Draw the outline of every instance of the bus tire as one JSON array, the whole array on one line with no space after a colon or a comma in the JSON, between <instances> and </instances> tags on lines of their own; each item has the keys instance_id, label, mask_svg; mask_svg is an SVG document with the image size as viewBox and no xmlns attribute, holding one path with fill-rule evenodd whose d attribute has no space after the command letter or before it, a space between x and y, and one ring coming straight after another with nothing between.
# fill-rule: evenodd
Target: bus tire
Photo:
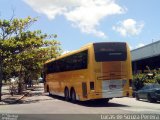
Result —
<instances>
[{"instance_id":1,"label":"bus tire","mask_svg":"<svg viewBox=\"0 0 160 120\"><path fill-rule=\"evenodd\" d=\"M64 97L66 101L69 101L69 91L67 87L66 87L64 91Z\"/></svg>"},{"instance_id":2,"label":"bus tire","mask_svg":"<svg viewBox=\"0 0 160 120\"><path fill-rule=\"evenodd\" d=\"M153 98L152 98L150 94L147 95L147 100L151 103L155 103L157 101Z\"/></svg>"},{"instance_id":3,"label":"bus tire","mask_svg":"<svg viewBox=\"0 0 160 120\"><path fill-rule=\"evenodd\" d=\"M139 98L138 94L135 94L136 100L139 100Z\"/></svg>"},{"instance_id":4,"label":"bus tire","mask_svg":"<svg viewBox=\"0 0 160 120\"><path fill-rule=\"evenodd\" d=\"M77 101L76 98L76 93L74 89L71 89L71 94L70 99L71 97L71 102L74 103Z\"/></svg>"}]
</instances>

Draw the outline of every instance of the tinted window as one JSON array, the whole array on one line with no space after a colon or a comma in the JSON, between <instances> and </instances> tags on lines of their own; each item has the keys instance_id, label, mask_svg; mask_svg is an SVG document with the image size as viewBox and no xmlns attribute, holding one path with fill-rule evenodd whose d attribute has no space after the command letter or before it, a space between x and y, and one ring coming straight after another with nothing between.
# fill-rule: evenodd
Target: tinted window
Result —
<instances>
[{"instance_id":1,"label":"tinted window","mask_svg":"<svg viewBox=\"0 0 160 120\"><path fill-rule=\"evenodd\" d=\"M112 61L125 61L127 57L127 52L126 43L118 43L114 42L116 43L94 43L93 46L94 44L95 59L97 62Z\"/></svg>"},{"instance_id":2,"label":"tinted window","mask_svg":"<svg viewBox=\"0 0 160 120\"><path fill-rule=\"evenodd\" d=\"M50 73L61 72L74 70L87 69L88 59L88 50L85 50L85 51L69 56L66 57L59 60L57 60L47 64L47 73Z\"/></svg>"},{"instance_id":3,"label":"tinted window","mask_svg":"<svg viewBox=\"0 0 160 120\"><path fill-rule=\"evenodd\" d=\"M142 88L143 90L148 89L152 88L150 87L152 86L147 85Z\"/></svg>"},{"instance_id":4,"label":"tinted window","mask_svg":"<svg viewBox=\"0 0 160 120\"><path fill-rule=\"evenodd\" d=\"M155 87L153 88L160 88L160 85L159 84L157 84L153 86Z\"/></svg>"},{"instance_id":5,"label":"tinted window","mask_svg":"<svg viewBox=\"0 0 160 120\"><path fill-rule=\"evenodd\" d=\"M154 84L150 87L153 88L160 88L160 84Z\"/></svg>"},{"instance_id":6,"label":"tinted window","mask_svg":"<svg viewBox=\"0 0 160 120\"><path fill-rule=\"evenodd\" d=\"M142 88L143 90L148 89L160 88L160 85L158 84L149 84L151 85L146 85Z\"/></svg>"}]
</instances>

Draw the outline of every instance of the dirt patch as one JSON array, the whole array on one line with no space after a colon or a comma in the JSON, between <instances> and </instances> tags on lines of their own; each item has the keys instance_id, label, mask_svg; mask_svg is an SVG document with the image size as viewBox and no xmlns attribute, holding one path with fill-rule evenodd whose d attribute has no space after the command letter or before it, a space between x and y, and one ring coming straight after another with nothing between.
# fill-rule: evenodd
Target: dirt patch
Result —
<instances>
[{"instance_id":1,"label":"dirt patch","mask_svg":"<svg viewBox=\"0 0 160 120\"><path fill-rule=\"evenodd\" d=\"M9 90L8 93L5 85L5 92L3 92L2 98L2 102L0 102L0 105L13 104L24 104L28 103L26 104L33 103L41 101L44 101L49 99L44 93L43 85L38 85L40 86L35 86L26 90L27 91L24 91L23 95L13 95L13 96L9 94Z\"/></svg>"}]
</instances>

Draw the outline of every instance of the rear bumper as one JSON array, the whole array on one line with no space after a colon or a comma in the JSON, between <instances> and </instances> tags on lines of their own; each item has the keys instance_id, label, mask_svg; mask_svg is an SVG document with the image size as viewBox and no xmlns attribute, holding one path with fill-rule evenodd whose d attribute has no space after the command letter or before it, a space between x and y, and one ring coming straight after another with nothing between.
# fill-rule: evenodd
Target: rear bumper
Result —
<instances>
[{"instance_id":1,"label":"rear bumper","mask_svg":"<svg viewBox=\"0 0 160 120\"><path fill-rule=\"evenodd\" d=\"M94 100L95 99L110 98L114 98L125 97L129 95L129 92L127 91L117 91L113 92L115 91L110 92L112 91L108 92L107 91L99 92L91 91L87 96L85 99L84 97L82 101L88 100L92 100L93 99Z\"/></svg>"},{"instance_id":2,"label":"rear bumper","mask_svg":"<svg viewBox=\"0 0 160 120\"><path fill-rule=\"evenodd\" d=\"M102 96L102 98L110 98L123 97L123 91L103 91Z\"/></svg>"}]
</instances>

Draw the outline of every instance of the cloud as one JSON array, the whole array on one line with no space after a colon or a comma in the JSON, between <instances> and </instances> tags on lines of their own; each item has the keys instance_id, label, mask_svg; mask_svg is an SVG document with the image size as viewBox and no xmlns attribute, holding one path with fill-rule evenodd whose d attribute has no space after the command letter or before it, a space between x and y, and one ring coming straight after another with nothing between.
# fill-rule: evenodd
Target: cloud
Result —
<instances>
[{"instance_id":1,"label":"cloud","mask_svg":"<svg viewBox=\"0 0 160 120\"><path fill-rule=\"evenodd\" d=\"M62 52L62 55L69 53L71 51L66 50Z\"/></svg>"},{"instance_id":2,"label":"cloud","mask_svg":"<svg viewBox=\"0 0 160 120\"><path fill-rule=\"evenodd\" d=\"M113 30L117 31L118 32L123 36L125 37L128 36L134 36L138 35L141 31L143 29L144 25L143 23L138 23L133 19L127 19L123 21L118 23L117 26L113 26Z\"/></svg>"},{"instance_id":3,"label":"cloud","mask_svg":"<svg viewBox=\"0 0 160 120\"><path fill-rule=\"evenodd\" d=\"M138 48L145 46L145 44L141 43L140 43L135 47Z\"/></svg>"},{"instance_id":4,"label":"cloud","mask_svg":"<svg viewBox=\"0 0 160 120\"><path fill-rule=\"evenodd\" d=\"M133 46L129 45L130 50L133 50L134 49Z\"/></svg>"},{"instance_id":5,"label":"cloud","mask_svg":"<svg viewBox=\"0 0 160 120\"><path fill-rule=\"evenodd\" d=\"M140 43L135 46L133 46L129 45L130 50L132 50L143 47L144 46L146 45L144 43Z\"/></svg>"},{"instance_id":6,"label":"cloud","mask_svg":"<svg viewBox=\"0 0 160 120\"><path fill-rule=\"evenodd\" d=\"M116 0L24 0L25 2L26 3L33 8L36 12L44 14L50 19L56 19L54 18L58 15L62 15L65 16L66 19L71 22L73 26L78 28L83 32L88 34L92 34L99 37L106 37L105 33L100 30L97 30L98 25L99 27L100 22L102 19L111 15L113 15L125 13L125 9L118 5L115 1Z\"/></svg>"}]
</instances>

